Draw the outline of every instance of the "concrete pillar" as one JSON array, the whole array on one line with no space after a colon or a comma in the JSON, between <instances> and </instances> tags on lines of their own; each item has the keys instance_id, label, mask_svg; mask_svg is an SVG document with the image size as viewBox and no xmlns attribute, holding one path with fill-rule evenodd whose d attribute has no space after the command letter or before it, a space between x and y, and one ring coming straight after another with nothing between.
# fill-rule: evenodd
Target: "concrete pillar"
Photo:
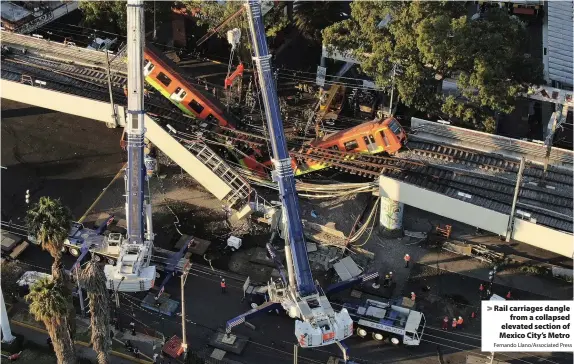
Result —
<instances>
[{"instance_id":1,"label":"concrete pillar","mask_svg":"<svg viewBox=\"0 0 574 364\"><path fill-rule=\"evenodd\" d=\"M380 222L381 226L391 231L402 230L402 223L404 207L403 203L392 200L392 199L381 196L380 199L381 199Z\"/></svg>"},{"instance_id":2,"label":"concrete pillar","mask_svg":"<svg viewBox=\"0 0 574 364\"><path fill-rule=\"evenodd\" d=\"M10 324L2 292L0 288L0 314L2 337L2 342L7 343L11 343L15 338L11 332Z\"/></svg>"}]
</instances>

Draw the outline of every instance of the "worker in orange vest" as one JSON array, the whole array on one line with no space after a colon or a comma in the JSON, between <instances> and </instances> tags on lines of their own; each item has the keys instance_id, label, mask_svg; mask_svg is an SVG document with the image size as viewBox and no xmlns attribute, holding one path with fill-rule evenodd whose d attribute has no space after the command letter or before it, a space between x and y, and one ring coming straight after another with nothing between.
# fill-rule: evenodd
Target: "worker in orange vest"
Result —
<instances>
[{"instance_id":1,"label":"worker in orange vest","mask_svg":"<svg viewBox=\"0 0 574 364\"><path fill-rule=\"evenodd\" d=\"M226 286L225 279L222 278L220 283L221 291L224 295L226 292Z\"/></svg>"},{"instance_id":2,"label":"worker in orange vest","mask_svg":"<svg viewBox=\"0 0 574 364\"><path fill-rule=\"evenodd\" d=\"M511 291L508 291L507 296L506 294L506 299L509 300L512 298Z\"/></svg>"},{"instance_id":3,"label":"worker in orange vest","mask_svg":"<svg viewBox=\"0 0 574 364\"><path fill-rule=\"evenodd\" d=\"M458 329L462 329L462 326L464 321L462 317L460 315L457 321L457 327Z\"/></svg>"},{"instance_id":4,"label":"worker in orange vest","mask_svg":"<svg viewBox=\"0 0 574 364\"><path fill-rule=\"evenodd\" d=\"M411 299L414 303L416 299L416 294L413 292L411 292Z\"/></svg>"},{"instance_id":5,"label":"worker in orange vest","mask_svg":"<svg viewBox=\"0 0 574 364\"><path fill-rule=\"evenodd\" d=\"M445 316L443 320L442 326L442 330L447 331L448 327L448 323L449 319L448 316Z\"/></svg>"},{"instance_id":6,"label":"worker in orange vest","mask_svg":"<svg viewBox=\"0 0 574 364\"><path fill-rule=\"evenodd\" d=\"M457 324L457 319L455 318L453 318L452 325L452 329L455 330L456 330Z\"/></svg>"},{"instance_id":7,"label":"worker in orange vest","mask_svg":"<svg viewBox=\"0 0 574 364\"><path fill-rule=\"evenodd\" d=\"M410 259L410 255L409 254L405 254L404 259L405 263L405 267L408 268L409 266Z\"/></svg>"}]
</instances>

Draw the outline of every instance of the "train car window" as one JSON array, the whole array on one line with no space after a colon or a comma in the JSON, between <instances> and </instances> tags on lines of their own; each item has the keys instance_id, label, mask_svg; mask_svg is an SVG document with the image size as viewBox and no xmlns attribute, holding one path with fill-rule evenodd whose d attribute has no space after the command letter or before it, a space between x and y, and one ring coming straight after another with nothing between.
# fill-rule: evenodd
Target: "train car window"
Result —
<instances>
[{"instance_id":1,"label":"train car window","mask_svg":"<svg viewBox=\"0 0 574 364\"><path fill-rule=\"evenodd\" d=\"M161 72L157 75L157 79L165 86L169 86L172 81L169 77L162 72Z\"/></svg>"},{"instance_id":2,"label":"train car window","mask_svg":"<svg viewBox=\"0 0 574 364\"><path fill-rule=\"evenodd\" d=\"M397 121L393 119L389 124L389 127L391 130L395 135L399 135L400 134L402 130L400 125Z\"/></svg>"},{"instance_id":3,"label":"train car window","mask_svg":"<svg viewBox=\"0 0 574 364\"><path fill-rule=\"evenodd\" d=\"M339 149L337 145L333 145L333 146L328 149L330 149L338 151Z\"/></svg>"},{"instance_id":4,"label":"train car window","mask_svg":"<svg viewBox=\"0 0 574 364\"><path fill-rule=\"evenodd\" d=\"M198 101L192 99L190 103L189 101L189 105L192 110L198 114L200 114L204 109L204 107L197 102Z\"/></svg>"},{"instance_id":5,"label":"train car window","mask_svg":"<svg viewBox=\"0 0 574 364\"><path fill-rule=\"evenodd\" d=\"M344 143L344 144L346 151L351 151L359 147L359 146L356 140L353 140L349 141Z\"/></svg>"},{"instance_id":6,"label":"train car window","mask_svg":"<svg viewBox=\"0 0 574 364\"><path fill-rule=\"evenodd\" d=\"M371 135L367 135L369 136L364 136L363 139L366 145L373 144L375 144L376 143L374 137Z\"/></svg>"},{"instance_id":7,"label":"train car window","mask_svg":"<svg viewBox=\"0 0 574 364\"><path fill-rule=\"evenodd\" d=\"M148 59L144 59L144 67L147 67L150 62Z\"/></svg>"}]
</instances>

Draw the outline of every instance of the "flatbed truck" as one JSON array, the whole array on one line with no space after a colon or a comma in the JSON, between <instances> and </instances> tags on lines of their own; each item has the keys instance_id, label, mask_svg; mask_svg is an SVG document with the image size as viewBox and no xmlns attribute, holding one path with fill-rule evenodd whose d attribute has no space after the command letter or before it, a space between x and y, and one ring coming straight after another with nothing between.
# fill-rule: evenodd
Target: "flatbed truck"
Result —
<instances>
[{"instance_id":1,"label":"flatbed truck","mask_svg":"<svg viewBox=\"0 0 574 364\"><path fill-rule=\"evenodd\" d=\"M364 338L371 336L374 340L382 342L388 339L393 345L418 346L423 335L426 322L424 314L420 312L404 307L395 304L391 301L384 302L367 299L364 303L356 305L346 304L344 306L349 312L355 324L355 332L357 336Z\"/></svg>"}]
</instances>

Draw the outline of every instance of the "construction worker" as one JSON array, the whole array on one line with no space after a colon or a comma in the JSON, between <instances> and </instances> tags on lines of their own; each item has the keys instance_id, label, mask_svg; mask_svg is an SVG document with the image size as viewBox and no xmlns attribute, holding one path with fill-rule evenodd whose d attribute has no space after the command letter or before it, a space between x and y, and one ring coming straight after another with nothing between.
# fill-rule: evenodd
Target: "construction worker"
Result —
<instances>
[{"instance_id":1,"label":"construction worker","mask_svg":"<svg viewBox=\"0 0 574 364\"><path fill-rule=\"evenodd\" d=\"M411 299L414 303L416 299L416 294L413 292L411 292Z\"/></svg>"},{"instance_id":2,"label":"construction worker","mask_svg":"<svg viewBox=\"0 0 574 364\"><path fill-rule=\"evenodd\" d=\"M220 283L221 291L224 295L226 292L226 284L225 279L222 278Z\"/></svg>"},{"instance_id":3,"label":"construction worker","mask_svg":"<svg viewBox=\"0 0 574 364\"><path fill-rule=\"evenodd\" d=\"M410 255L409 254L405 254L404 258L405 264L405 268L408 268L409 266L410 259Z\"/></svg>"},{"instance_id":4,"label":"construction worker","mask_svg":"<svg viewBox=\"0 0 574 364\"><path fill-rule=\"evenodd\" d=\"M457 321L457 327L458 329L462 329L462 326L464 321L462 317L460 315Z\"/></svg>"},{"instance_id":5,"label":"construction worker","mask_svg":"<svg viewBox=\"0 0 574 364\"><path fill-rule=\"evenodd\" d=\"M511 291L509 290L505 297L507 300L513 299L512 298Z\"/></svg>"},{"instance_id":6,"label":"construction worker","mask_svg":"<svg viewBox=\"0 0 574 364\"><path fill-rule=\"evenodd\" d=\"M442 330L447 331L448 327L448 324L449 320L448 316L445 316L442 323Z\"/></svg>"},{"instance_id":7,"label":"construction worker","mask_svg":"<svg viewBox=\"0 0 574 364\"><path fill-rule=\"evenodd\" d=\"M135 326L135 322L133 321L131 321L129 325L130 325L130 329L131 329L132 336L135 336L136 335Z\"/></svg>"},{"instance_id":8,"label":"construction worker","mask_svg":"<svg viewBox=\"0 0 574 364\"><path fill-rule=\"evenodd\" d=\"M390 285L390 276L391 275L387 274L384 279L383 286L385 287L389 287Z\"/></svg>"},{"instance_id":9,"label":"construction worker","mask_svg":"<svg viewBox=\"0 0 574 364\"><path fill-rule=\"evenodd\" d=\"M481 301L484 297L484 292L485 288L483 284L481 283L479 287L479 294Z\"/></svg>"},{"instance_id":10,"label":"construction worker","mask_svg":"<svg viewBox=\"0 0 574 364\"><path fill-rule=\"evenodd\" d=\"M455 318L454 317L452 321L452 325L451 325L453 330L456 330L457 324L457 319Z\"/></svg>"}]
</instances>

